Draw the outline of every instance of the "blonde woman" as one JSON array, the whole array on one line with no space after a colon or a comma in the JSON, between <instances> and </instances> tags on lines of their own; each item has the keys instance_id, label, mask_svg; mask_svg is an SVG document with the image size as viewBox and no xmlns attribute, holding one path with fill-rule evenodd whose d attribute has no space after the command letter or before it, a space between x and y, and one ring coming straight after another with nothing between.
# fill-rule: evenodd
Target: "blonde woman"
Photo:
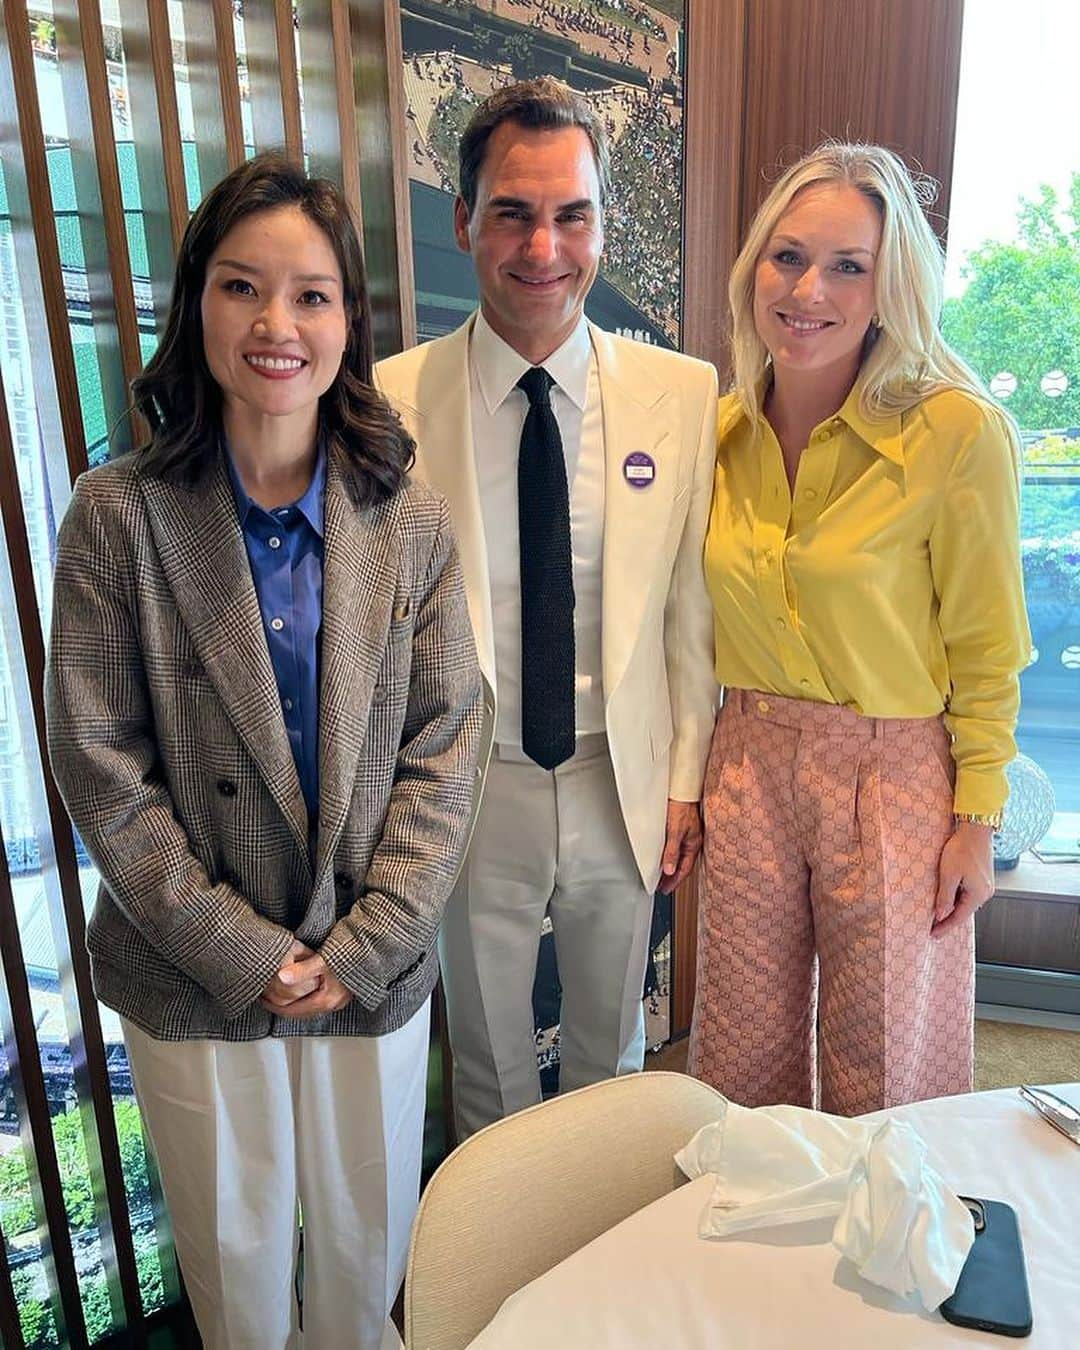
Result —
<instances>
[{"instance_id":1,"label":"blonde woman","mask_svg":"<svg viewBox=\"0 0 1080 1350\"><path fill-rule=\"evenodd\" d=\"M705 784L705 849L690 1069L739 1102L818 1105L848 1115L925 1097L971 1090L973 1049L973 913L993 894L992 836L1007 795L1005 767L1013 755L1019 672L1030 656L1018 543L1018 443L1013 427L939 333L943 254L921 208L931 193L881 147L829 143L786 171L759 211L731 276L735 390L721 406L714 502L704 561L715 610L718 680L727 688Z\"/></svg>"}]
</instances>

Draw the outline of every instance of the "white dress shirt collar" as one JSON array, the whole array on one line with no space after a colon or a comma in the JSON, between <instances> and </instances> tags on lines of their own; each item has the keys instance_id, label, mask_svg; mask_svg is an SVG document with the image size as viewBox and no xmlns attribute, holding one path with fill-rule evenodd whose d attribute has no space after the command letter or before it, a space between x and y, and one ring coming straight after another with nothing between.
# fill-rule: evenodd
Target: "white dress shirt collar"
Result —
<instances>
[{"instance_id":1,"label":"white dress shirt collar","mask_svg":"<svg viewBox=\"0 0 1080 1350\"><path fill-rule=\"evenodd\" d=\"M471 356L481 394L489 414L494 414L531 364L494 331L483 314L478 312L471 336ZM584 412L587 396L591 346L587 323L583 315L578 324L565 342L542 363L558 386L580 411Z\"/></svg>"}]
</instances>

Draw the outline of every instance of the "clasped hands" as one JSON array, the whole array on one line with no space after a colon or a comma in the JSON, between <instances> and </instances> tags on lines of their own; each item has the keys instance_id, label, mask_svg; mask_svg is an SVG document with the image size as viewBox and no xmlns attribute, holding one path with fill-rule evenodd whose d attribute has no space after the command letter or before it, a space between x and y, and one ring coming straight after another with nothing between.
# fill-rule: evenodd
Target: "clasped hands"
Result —
<instances>
[{"instance_id":1,"label":"clasped hands","mask_svg":"<svg viewBox=\"0 0 1080 1350\"><path fill-rule=\"evenodd\" d=\"M264 989L259 1001L264 1008L277 1015L300 1019L308 1019L334 1012L345 1006L354 997L320 956L295 937L282 964Z\"/></svg>"}]
</instances>

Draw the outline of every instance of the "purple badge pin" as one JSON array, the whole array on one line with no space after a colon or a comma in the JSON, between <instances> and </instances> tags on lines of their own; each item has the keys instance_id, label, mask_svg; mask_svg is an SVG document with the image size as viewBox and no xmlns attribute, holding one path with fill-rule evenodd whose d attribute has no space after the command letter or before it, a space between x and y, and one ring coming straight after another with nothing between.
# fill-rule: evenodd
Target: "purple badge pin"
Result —
<instances>
[{"instance_id":1,"label":"purple badge pin","mask_svg":"<svg viewBox=\"0 0 1080 1350\"><path fill-rule=\"evenodd\" d=\"M656 474L656 468L654 460L647 454L643 452L633 452L626 457L622 465L624 478L630 486L636 489L644 489L652 485Z\"/></svg>"}]
</instances>

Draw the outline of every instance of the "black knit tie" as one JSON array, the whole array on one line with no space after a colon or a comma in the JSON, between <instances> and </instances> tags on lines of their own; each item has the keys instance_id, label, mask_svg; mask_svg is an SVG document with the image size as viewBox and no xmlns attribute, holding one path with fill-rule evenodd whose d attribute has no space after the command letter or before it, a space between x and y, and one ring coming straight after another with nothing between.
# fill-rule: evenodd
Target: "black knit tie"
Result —
<instances>
[{"instance_id":1,"label":"black knit tie","mask_svg":"<svg viewBox=\"0 0 1080 1350\"><path fill-rule=\"evenodd\" d=\"M530 401L521 436L518 465L518 487L521 577L522 707L522 743L525 753L543 768L552 769L573 755L575 748L575 678L574 601L567 478L561 438L549 396L553 378L541 367L530 368L517 383Z\"/></svg>"}]
</instances>

